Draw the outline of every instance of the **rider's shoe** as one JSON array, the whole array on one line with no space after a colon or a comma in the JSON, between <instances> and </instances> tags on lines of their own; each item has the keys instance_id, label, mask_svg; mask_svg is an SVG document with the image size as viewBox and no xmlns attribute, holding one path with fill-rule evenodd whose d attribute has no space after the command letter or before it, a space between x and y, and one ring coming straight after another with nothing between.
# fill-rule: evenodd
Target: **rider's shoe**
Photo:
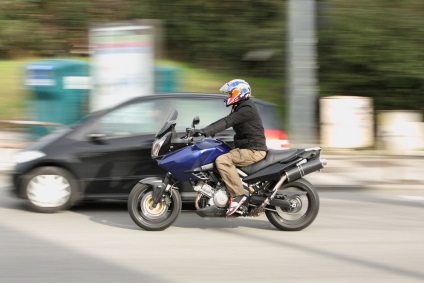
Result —
<instances>
[{"instance_id":1,"label":"rider's shoe","mask_svg":"<svg viewBox=\"0 0 424 283\"><path fill-rule=\"evenodd\" d=\"M230 199L229 204L229 206L226 215L229 216L236 212L239 207L246 201L247 197L244 195L240 195Z\"/></svg>"}]
</instances>

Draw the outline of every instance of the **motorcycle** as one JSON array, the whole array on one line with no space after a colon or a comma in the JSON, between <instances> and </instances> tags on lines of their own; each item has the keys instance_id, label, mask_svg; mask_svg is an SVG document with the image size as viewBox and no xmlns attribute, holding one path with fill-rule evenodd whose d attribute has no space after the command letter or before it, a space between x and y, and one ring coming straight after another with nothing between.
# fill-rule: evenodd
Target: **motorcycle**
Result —
<instances>
[{"instance_id":1,"label":"motorcycle","mask_svg":"<svg viewBox=\"0 0 424 283\"><path fill-rule=\"evenodd\" d=\"M163 230L171 226L179 216L182 208L182 200L177 186L178 182L189 181L198 194L194 202L197 214L201 217L218 217L227 218L226 213L230 196L217 170L214 162L218 156L230 151L231 147L224 142L214 138L194 137L195 125L199 124L200 120L197 116L193 119L192 127L186 129L186 136L178 137L175 128L178 115L177 109L173 109L164 125L156 135L152 147L151 154L158 164L168 172L164 177L150 177L139 181L130 192L128 203L128 211L133 221L144 230L153 231ZM255 217L260 215L264 212L267 218L277 229L285 231L299 231L309 226L315 219L318 213L320 204L318 193L312 184L302 177L308 174L322 169L326 164L326 160L321 158L321 147L299 149L268 150L265 158L249 166L236 168L244 186L244 193L248 197L244 204L230 217Z\"/></svg>"}]
</instances>

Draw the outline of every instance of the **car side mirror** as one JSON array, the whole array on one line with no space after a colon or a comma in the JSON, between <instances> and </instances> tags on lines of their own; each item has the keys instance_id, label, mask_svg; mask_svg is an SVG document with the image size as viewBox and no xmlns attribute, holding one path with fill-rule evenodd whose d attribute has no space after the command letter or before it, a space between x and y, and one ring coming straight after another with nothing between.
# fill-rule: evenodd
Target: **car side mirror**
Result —
<instances>
[{"instance_id":1,"label":"car side mirror","mask_svg":"<svg viewBox=\"0 0 424 283\"><path fill-rule=\"evenodd\" d=\"M106 134L96 133L92 133L87 135L88 139L90 139L90 140L95 142L99 142L104 138L106 137Z\"/></svg>"},{"instance_id":2,"label":"car side mirror","mask_svg":"<svg viewBox=\"0 0 424 283\"><path fill-rule=\"evenodd\" d=\"M194 127L194 126L200 123L200 120L198 116L197 116L193 118L192 127L193 129Z\"/></svg>"}]
</instances>

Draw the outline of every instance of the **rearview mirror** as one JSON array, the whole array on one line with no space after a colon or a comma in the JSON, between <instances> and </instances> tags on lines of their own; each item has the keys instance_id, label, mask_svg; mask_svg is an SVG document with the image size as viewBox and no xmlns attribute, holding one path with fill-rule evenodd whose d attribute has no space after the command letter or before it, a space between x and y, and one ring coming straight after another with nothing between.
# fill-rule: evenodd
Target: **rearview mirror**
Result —
<instances>
[{"instance_id":1,"label":"rearview mirror","mask_svg":"<svg viewBox=\"0 0 424 283\"><path fill-rule=\"evenodd\" d=\"M95 133L90 133L92 134L88 134L87 137L91 140L95 142L99 142L104 138L107 136L105 134Z\"/></svg>"},{"instance_id":2,"label":"rearview mirror","mask_svg":"<svg viewBox=\"0 0 424 283\"><path fill-rule=\"evenodd\" d=\"M197 116L193 118L192 127L193 129L194 127L194 126L200 123L200 120L198 116Z\"/></svg>"}]
</instances>

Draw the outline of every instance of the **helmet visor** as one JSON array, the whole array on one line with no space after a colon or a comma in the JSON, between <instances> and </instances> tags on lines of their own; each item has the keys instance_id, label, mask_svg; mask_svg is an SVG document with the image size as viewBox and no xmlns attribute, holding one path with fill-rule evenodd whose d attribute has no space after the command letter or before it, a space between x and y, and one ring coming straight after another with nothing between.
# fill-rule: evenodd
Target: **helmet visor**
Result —
<instances>
[{"instance_id":1,"label":"helmet visor","mask_svg":"<svg viewBox=\"0 0 424 283\"><path fill-rule=\"evenodd\" d=\"M229 84L227 83L226 83L220 88L220 92L221 92L227 95L231 95L232 89L231 89Z\"/></svg>"}]
</instances>

